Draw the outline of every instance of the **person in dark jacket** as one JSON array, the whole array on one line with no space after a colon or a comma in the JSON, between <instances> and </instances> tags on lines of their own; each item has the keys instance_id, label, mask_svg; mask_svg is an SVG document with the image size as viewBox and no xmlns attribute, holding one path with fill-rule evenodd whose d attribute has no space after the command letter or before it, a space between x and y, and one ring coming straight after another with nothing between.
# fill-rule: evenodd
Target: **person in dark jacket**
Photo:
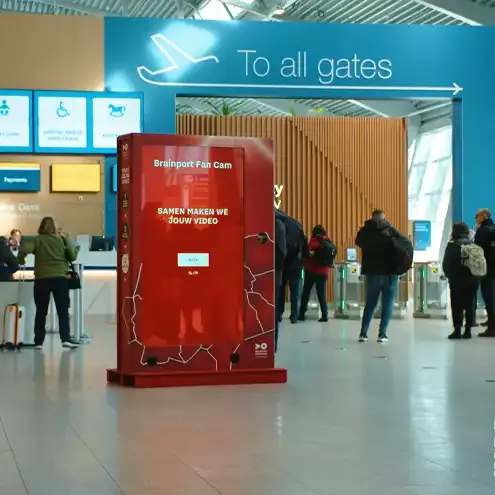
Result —
<instances>
[{"instance_id":1,"label":"person in dark jacket","mask_svg":"<svg viewBox=\"0 0 495 495\"><path fill-rule=\"evenodd\" d=\"M277 302L280 296L280 289L282 285L283 271L283 267L287 252L286 231L285 225L283 221L277 218L275 220L275 353L277 350L278 344L278 340L280 316L277 308L278 308Z\"/></svg>"},{"instance_id":2,"label":"person in dark jacket","mask_svg":"<svg viewBox=\"0 0 495 495\"><path fill-rule=\"evenodd\" d=\"M490 211L486 208L482 208L477 211L475 219L476 219L477 229L475 235L474 242L483 249L487 265L487 275L481 280L481 292L484 301L488 319L484 325L488 328L478 336L483 337L495 337L495 227Z\"/></svg>"},{"instance_id":3,"label":"person in dark jacket","mask_svg":"<svg viewBox=\"0 0 495 495\"><path fill-rule=\"evenodd\" d=\"M303 256L307 251L307 238L304 236L301 246L298 247L298 252L290 256L288 252L285 259L283 269L282 284L280 288L279 296L277 301L279 318L279 322L281 322L285 308L285 295L287 284L289 287L291 311L289 317L292 324L296 324L299 312L299 302L301 289L300 289L302 269L302 260Z\"/></svg>"},{"instance_id":4,"label":"person in dark jacket","mask_svg":"<svg viewBox=\"0 0 495 495\"><path fill-rule=\"evenodd\" d=\"M0 281L9 281L13 280L13 274L17 271L19 266L19 262L16 256L12 252L5 237L0 237Z\"/></svg>"},{"instance_id":5,"label":"person in dark jacket","mask_svg":"<svg viewBox=\"0 0 495 495\"><path fill-rule=\"evenodd\" d=\"M471 339L471 329L474 323L475 303L478 285L478 280L462 262L461 253L462 246L474 243L469 234L469 227L463 222L458 222L453 225L451 237L450 241L447 245L444 255L442 267L444 274L448 279L450 291L451 308L454 330L448 337L450 339ZM460 333L463 325L464 315L466 323L464 335Z\"/></svg>"},{"instance_id":6,"label":"person in dark jacket","mask_svg":"<svg viewBox=\"0 0 495 495\"><path fill-rule=\"evenodd\" d=\"M329 271L329 266L321 263L319 253L324 249L322 244L324 240L329 240L325 228L321 225L316 225L313 229L311 238L308 243L308 249L306 255L303 259L304 273L304 280L298 319L300 321L304 321L312 288L315 286L318 299L321 311L321 317L318 322L328 322L328 307L326 293L326 288Z\"/></svg>"},{"instance_id":7,"label":"person in dark jacket","mask_svg":"<svg viewBox=\"0 0 495 495\"><path fill-rule=\"evenodd\" d=\"M367 334L380 297L382 298L381 317L379 329L378 342L388 342L387 330L392 316L398 281L398 275L394 272L395 268L391 264L393 246L392 237L405 237L387 221L383 210L374 210L371 219L367 220L358 232L355 241L356 245L362 249L362 264L361 273L366 276L366 301L363 313L359 341L365 343L368 339Z\"/></svg>"}]
</instances>

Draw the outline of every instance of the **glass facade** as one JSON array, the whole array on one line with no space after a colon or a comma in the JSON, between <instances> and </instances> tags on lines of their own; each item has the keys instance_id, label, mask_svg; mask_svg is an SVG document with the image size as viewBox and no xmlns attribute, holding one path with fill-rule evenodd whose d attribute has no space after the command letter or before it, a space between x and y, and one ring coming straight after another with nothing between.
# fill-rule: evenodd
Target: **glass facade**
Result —
<instances>
[{"instance_id":1,"label":"glass facade","mask_svg":"<svg viewBox=\"0 0 495 495\"><path fill-rule=\"evenodd\" d=\"M409 148L408 195L409 220L431 220L431 246L427 251L415 253L415 261L432 261L441 260L446 242L451 229L451 218L450 207L452 188L452 127L448 126L440 129L419 135Z\"/></svg>"}]
</instances>

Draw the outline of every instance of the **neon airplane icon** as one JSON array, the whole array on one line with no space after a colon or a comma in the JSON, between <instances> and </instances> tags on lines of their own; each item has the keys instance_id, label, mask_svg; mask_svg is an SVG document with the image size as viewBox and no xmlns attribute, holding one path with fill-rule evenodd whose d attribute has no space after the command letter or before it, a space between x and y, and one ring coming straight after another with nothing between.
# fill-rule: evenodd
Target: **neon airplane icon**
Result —
<instances>
[{"instance_id":1,"label":"neon airplane icon","mask_svg":"<svg viewBox=\"0 0 495 495\"><path fill-rule=\"evenodd\" d=\"M162 76L172 72L190 64L194 65L212 60L219 64L219 59L215 56L211 55L206 57L194 58L183 50L170 40L161 34L156 34L150 37L158 49L165 57L169 61L170 65L161 69L153 71L144 66L137 67L138 76L144 81L150 84L157 85L167 85L167 81Z\"/></svg>"}]
</instances>

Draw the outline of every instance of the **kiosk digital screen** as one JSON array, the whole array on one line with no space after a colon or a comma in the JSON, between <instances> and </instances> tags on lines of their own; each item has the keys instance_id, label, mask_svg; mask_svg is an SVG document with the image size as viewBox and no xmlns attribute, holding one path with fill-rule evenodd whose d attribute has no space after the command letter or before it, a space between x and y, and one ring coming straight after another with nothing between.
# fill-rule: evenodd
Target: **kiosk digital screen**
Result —
<instances>
[{"instance_id":1,"label":"kiosk digital screen","mask_svg":"<svg viewBox=\"0 0 495 495\"><path fill-rule=\"evenodd\" d=\"M142 167L141 188L142 192L141 231L150 233L152 240L142 254L141 313L141 328L145 331L144 345L188 345L239 342L243 341L244 323L243 312L244 302L243 172L244 153L242 148L214 148L195 146L143 146L142 151ZM160 311L161 307L168 307L167 311Z\"/></svg>"}]
</instances>

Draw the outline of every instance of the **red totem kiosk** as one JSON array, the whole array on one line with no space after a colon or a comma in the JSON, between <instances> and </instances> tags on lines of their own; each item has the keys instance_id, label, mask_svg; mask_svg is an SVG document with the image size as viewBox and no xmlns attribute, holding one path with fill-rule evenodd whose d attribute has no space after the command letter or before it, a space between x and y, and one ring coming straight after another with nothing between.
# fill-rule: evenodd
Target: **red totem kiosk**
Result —
<instances>
[{"instance_id":1,"label":"red totem kiosk","mask_svg":"<svg viewBox=\"0 0 495 495\"><path fill-rule=\"evenodd\" d=\"M142 387L262 383L285 383L288 370L274 368L274 208L273 201L274 179L273 144L268 140L244 138L133 134L118 137L118 268L117 369L107 370L107 381L127 386Z\"/></svg>"}]
</instances>

